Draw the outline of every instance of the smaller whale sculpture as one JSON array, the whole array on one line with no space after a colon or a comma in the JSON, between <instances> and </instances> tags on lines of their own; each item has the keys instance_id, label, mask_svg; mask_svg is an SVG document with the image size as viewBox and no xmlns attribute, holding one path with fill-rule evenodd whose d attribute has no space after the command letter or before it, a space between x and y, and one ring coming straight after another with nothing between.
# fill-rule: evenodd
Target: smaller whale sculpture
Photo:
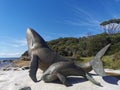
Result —
<instances>
[{"instance_id":1,"label":"smaller whale sculpture","mask_svg":"<svg viewBox=\"0 0 120 90\"><path fill-rule=\"evenodd\" d=\"M61 62L63 61L59 62L53 64L44 72L42 78L41 76L41 80L45 81L46 82L51 82L58 79L66 86L71 86L71 84L66 80L67 76L82 76L90 81L95 84L99 86L100 86L102 85L98 82L94 80L90 74L86 72L81 68L75 65L76 64L72 61Z\"/></svg>"}]
</instances>

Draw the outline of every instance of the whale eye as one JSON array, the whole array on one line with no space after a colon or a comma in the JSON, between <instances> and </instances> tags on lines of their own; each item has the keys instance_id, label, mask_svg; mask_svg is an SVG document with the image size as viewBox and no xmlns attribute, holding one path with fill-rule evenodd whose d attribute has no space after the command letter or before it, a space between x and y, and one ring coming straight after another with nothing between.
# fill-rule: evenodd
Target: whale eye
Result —
<instances>
[{"instance_id":1,"label":"whale eye","mask_svg":"<svg viewBox=\"0 0 120 90\"><path fill-rule=\"evenodd\" d=\"M31 45L31 49L34 49L34 43L32 39Z\"/></svg>"}]
</instances>

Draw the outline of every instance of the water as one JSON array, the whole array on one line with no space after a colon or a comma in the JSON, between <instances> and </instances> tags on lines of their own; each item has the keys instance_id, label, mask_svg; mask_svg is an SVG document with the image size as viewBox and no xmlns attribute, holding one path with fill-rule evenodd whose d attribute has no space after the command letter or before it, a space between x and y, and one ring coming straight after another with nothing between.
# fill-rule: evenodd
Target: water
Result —
<instances>
[{"instance_id":1,"label":"water","mask_svg":"<svg viewBox=\"0 0 120 90\"><path fill-rule=\"evenodd\" d=\"M6 60L18 60L20 58L15 57L17 58L0 58L0 60L3 60L1 61Z\"/></svg>"},{"instance_id":2,"label":"water","mask_svg":"<svg viewBox=\"0 0 120 90\"><path fill-rule=\"evenodd\" d=\"M0 58L0 69L3 68L5 68L13 66L13 64L12 60L18 60L20 58Z\"/></svg>"}]
</instances>

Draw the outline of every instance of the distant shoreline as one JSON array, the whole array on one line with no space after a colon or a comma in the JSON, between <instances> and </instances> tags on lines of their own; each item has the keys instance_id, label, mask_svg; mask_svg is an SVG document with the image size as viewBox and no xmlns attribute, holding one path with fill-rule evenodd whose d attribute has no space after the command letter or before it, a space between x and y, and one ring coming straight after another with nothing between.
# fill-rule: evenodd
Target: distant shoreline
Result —
<instances>
[{"instance_id":1,"label":"distant shoreline","mask_svg":"<svg viewBox=\"0 0 120 90\"><path fill-rule=\"evenodd\" d=\"M9 60L18 60L20 58L18 57L13 57L11 58L0 58L0 61Z\"/></svg>"},{"instance_id":2,"label":"distant shoreline","mask_svg":"<svg viewBox=\"0 0 120 90\"><path fill-rule=\"evenodd\" d=\"M3 69L11 67L15 66L14 65L14 63L12 62L19 60L19 58L0 58L0 69L2 69L3 67Z\"/></svg>"}]
</instances>

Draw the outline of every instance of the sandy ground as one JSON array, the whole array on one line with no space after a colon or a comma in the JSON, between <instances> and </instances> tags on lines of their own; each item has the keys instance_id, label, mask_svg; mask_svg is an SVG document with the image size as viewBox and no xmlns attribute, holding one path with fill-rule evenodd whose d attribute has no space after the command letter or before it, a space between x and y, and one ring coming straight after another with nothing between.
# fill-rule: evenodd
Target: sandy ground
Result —
<instances>
[{"instance_id":1,"label":"sandy ground","mask_svg":"<svg viewBox=\"0 0 120 90\"><path fill-rule=\"evenodd\" d=\"M84 78L80 77L72 77L68 78L68 80L72 85L73 83L73 86L67 87L61 84L57 83L44 83L44 81L38 82L39 83L34 83L29 77L29 75L28 70L23 70L13 71L15 70L4 71L0 70L0 90L120 90L120 80L117 78L110 76L102 77L95 75L93 75L94 79L95 79L99 82L100 82L103 87L102 87L95 85L89 81L86 81ZM120 70L108 70L106 69L107 72L112 72L120 74ZM40 78L42 74L43 73L39 70L37 74L37 78L40 79ZM93 70L92 73L94 73Z\"/></svg>"}]
</instances>

